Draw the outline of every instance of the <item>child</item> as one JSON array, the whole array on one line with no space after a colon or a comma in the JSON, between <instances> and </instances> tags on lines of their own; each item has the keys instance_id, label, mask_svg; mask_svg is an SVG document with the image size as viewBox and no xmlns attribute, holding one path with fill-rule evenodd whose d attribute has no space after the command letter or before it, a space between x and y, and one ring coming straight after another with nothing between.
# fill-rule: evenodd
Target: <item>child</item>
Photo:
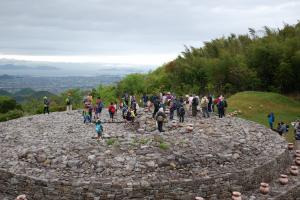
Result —
<instances>
[{"instance_id":1,"label":"child","mask_svg":"<svg viewBox=\"0 0 300 200\"><path fill-rule=\"evenodd\" d=\"M103 127L100 120L101 119L97 119L95 128L96 130L97 136L97 140L101 139L103 131Z\"/></svg>"}]
</instances>

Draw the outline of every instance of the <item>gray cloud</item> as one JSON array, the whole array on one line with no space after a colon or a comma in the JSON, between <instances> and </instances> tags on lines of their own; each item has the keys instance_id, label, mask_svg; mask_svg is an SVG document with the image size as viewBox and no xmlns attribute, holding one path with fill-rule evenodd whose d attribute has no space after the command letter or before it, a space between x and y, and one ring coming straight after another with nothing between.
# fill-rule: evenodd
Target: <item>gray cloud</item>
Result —
<instances>
[{"instance_id":1,"label":"gray cloud","mask_svg":"<svg viewBox=\"0 0 300 200\"><path fill-rule=\"evenodd\" d=\"M295 0L238 0L153 0L149 1L143 0L55 0L48 1L44 0L0 0L0 53L5 54L50 55L88 55L105 54L109 55L160 54L177 54L183 50L183 45L199 46L205 41L231 33L246 33L249 27L260 28L265 25L272 27L282 26L284 22L289 23L296 23L300 16L300 2Z\"/></svg>"}]
</instances>

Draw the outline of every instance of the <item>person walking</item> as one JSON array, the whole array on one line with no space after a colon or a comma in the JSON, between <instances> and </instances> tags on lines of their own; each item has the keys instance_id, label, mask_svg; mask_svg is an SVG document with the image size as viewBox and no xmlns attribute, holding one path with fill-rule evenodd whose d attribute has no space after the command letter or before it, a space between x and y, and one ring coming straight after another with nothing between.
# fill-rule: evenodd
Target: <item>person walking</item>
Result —
<instances>
[{"instance_id":1,"label":"person walking","mask_svg":"<svg viewBox=\"0 0 300 200\"><path fill-rule=\"evenodd\" d=\"M110 117L111 122L113 122L113 120L115 112L115 107L113 102L112 101L108 109Z\"/></svg>"},{"instance_id":2,"label":"person walking","mask_svg":"<svg viewBox=\"0 0 300 200\"><path fill-rule=\"evenodd\" d=\"M164 112L163 108L159 108L159 109L155 116L155 119L157 122L159 132L165 132L163 129L163 124L166 118L166 114Z\"/></svg>"},{"instance_id":3,"label":"person walking","mask_svg":"<svg viewBox=\"0 0 300 200\"><path fill-rule=\"evenodd\" d=\"M49 115L49 105L50 103L47 97L46 96L43 98L44 104L44 108L43 112L45 115L46 111Z\"/></svg>"}]
</instances>

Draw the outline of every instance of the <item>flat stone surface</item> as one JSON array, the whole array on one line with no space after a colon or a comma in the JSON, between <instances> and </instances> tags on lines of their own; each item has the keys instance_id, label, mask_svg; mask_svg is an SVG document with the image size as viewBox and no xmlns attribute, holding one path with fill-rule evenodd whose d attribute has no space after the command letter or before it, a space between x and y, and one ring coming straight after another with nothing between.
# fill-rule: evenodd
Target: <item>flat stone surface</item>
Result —
<instances>
[{"instance_id":1,"label":"flat stone surface","mask_svg":"<svg viewBox=\"0 0 300 200\"><path fill-rule=\"evenodd\" d=\"M147 187L153 182L176 180L188 182L194 179L212 177L222 174L231 173L257 167L272 160L285 152L287 144L278 134L261 125L238 118L228 117L221 119L214 117L208 119L194 118L187 117L186 122L174 128L171 121L163 126L166 132L160 134L156 129L156 123L151 117L151 113L139 112L137 123L104 123L104 139L99 141L91 138L96 136L95 124L84 124L80 111L52 113L48 115L37 115L0 123L0 169L9 171L14 174L18 174L44 180L64 181L73 183L100 182L112 184L116 180L120 183L139 183L138 186ZM105 109L102 114L102 121L109 121L108 113ZM189 133L186 130L187 124L193 124L193 131ZM121 122L121 113L117 113L116 121ZM135 185L127 185L129 191ZM175 121L179 120L175 116Z\"/></svg>"}]
</instances>

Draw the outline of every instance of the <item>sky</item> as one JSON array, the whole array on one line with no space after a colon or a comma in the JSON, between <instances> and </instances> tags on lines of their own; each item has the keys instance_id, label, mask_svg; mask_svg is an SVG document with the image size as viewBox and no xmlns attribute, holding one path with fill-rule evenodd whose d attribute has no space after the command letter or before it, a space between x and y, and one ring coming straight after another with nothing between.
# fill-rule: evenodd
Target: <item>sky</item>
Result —
<instances>
[{"instance_id":1,"label":"sky","mask_svg":"<svg viewBox=\"0 0 300 200\"><path fill-rule=\"evenodd\" d=\"M16 59L34 61L92 63L118 63L152 65L160 65L177 57L184 49L184 45L198 47L202 46L204 42L219 37L226 36L231 33L244 34L248 32L248 28L260 29L264 26L275 28L282 27L284 23L295 24L300 18L300 0L150 0L43 0L0 0L0 59Z\"/></svg>"}]
</instances>

